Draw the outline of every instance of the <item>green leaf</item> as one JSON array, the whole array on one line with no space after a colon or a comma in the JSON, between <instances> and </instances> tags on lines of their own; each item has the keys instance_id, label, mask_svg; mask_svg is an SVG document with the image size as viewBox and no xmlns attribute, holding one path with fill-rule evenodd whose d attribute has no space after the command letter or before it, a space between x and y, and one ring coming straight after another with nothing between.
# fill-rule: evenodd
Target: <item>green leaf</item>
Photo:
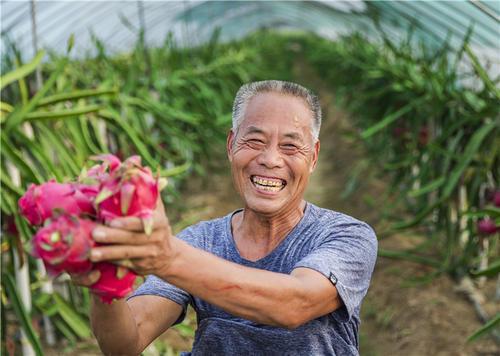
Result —
<instances>
[{"instance_id":1,"label":"green leaf","mask_svg":"<svg viewBox=\"0 0 500 356\"><path fill-rule=\"evenodd\" d=\"M486 206L486 207L478 211L476 211L472 209L471 210L464 213L462 214L465 216L472 218L477 218L490 217L494 219L500 217L500 208L499 208L492 206Z\"/></svg>"},{"instance_id":2,"label":"green leaf","mask_svg":"<svg viewBox=\"0 0 500 356\"><path fill-rule=\"evenodd\" d=\"M168 177L175 176L181 174L185 172L191 168L192 164L191 162L185 162L185 163L172 168L166 169L160 171L160 176L163 177Z\"/></svg>"},{"instance_id":3,"label":"green leaf","mask_svg":"<svg viewBox=\"0 0 500 356\"><path fill-rule=\"evenodd\" d=\"M468 143L460 160L456 167L453 170L447 180L447 185L444 187L442 197L443 199L447 199L455 188L458 183L460 178L467 167L476 154L481 145L483 141L487 136L499 123L492 121L485 124L480 128L476 131Z\"/></svg>"},{"instance_id":4,"label":"green leaf","mask_svg":"<svg viewBox=\"0 0 500 356\"><path fill-rule=\"evenodd\" d=\"M39 51L35 57L32 61L20 67L15 70L8 73L1 77L0 78L0 90L11 83L25 77L35 70L41 61L45 54L45 51Z\"/></svg>"},{"instance_id":5,"label":"green leaf","mask_svg":"<svg viewBox=\"0 0 500 356\"><path fill-rule=\"evenodd\" d=\"M468 55L471 60L476 73L481 79L487 88L496 96L497 100L500 99L500 91L495 84L489 77L486 71L481 65L478 59L475 55L470 48L468 44L464 44L464 49Z\"/></svg>"},{"instance_id":6,"label":"green leaf","mask_svg":"<svg viewBox=\"0 0 500 356\"><path fill-rule=\"evenodd\" d=\"M56 327L64 336L64 338L74 345L77 341L75 335L72 331L63 320L56 318L55 317L54 322L54 323Z\"/></svg>"},{"instance_id":7,"label":"green leaf","mask_svg":"<svg viewBox=\"0 0 500 356\"><path fill-rule=\"evenodd\" d=\"M45 106L58 103L60 102L77 100L85 98L106 95L113 95L118 93L117 89L90 89L88 90L81 90L75 91L68 93L59 93L54 95L48 96L42 99L38 102L37 107Z\"/></svg>"},{"instance_id":8,"label":"green leaf","mask_svg":"<svg viewBox=\"0 0 500 356\"><path fill-rule=\"evenodd\" d=\"M440 177L425 185L418 189L410 191L408 194L409 197L417 197L424 194L434 191L444 184L446 180L445 177Z\"/></svg>"},{"instance_id":9,"label":"green leaf","mask_svg":"<svg viewBox=\"0 0 500 356\"><path fill-rule=\"evenodd\" d=\"M31 322L31 318L28 312L27 312L21 299L17 292L14 280L10 274L6 273L2 273L2 280L1 282L8 296L15 313L17 316L26 335L36 354L42 356L43 352L41 344L39 338L34 329Z\"/></svg>"},{"instance_id":10,"label":"green leaf","mask_svg":"<svg viewBox=\"0 0 500 356\"><path fill-rule=\"evenodd\" d=\"M482 276L493 277L497 276L500 272L500 259L498 259L494 261L485 269L477 271L472 271L471 274L474 277L478 277Z\"/></svg>"},{"instance_id":11,"label":"green leaf","mask_svg":"<svg viewBox=\"0 0 500 356\"><path fill-rule=\"evenodd\" d=\"M142 142L145 140L140 138L140 134L131 126L124 120L122 119L116 111L108 109L108 110L99 111L99 115L104 118L109 120L120 128L122 132L128 136L139 152L142 157L147 163L150 167L154 167L158 165L158 163L151 155L148 150L148 147Z\"/></svg>"},{"instance_id":12,"label":"green leaf","mask_svg":"<svg viewBox=\"0 0 500 356\"><path fill-rule=\"evenodd\" d=\"M5 112L10 113L14 110L14 107L9 104L5 102L0 101L0 110Z\"/></svg>"},{"instance_id":13,"label":"green leaf","mask_svg":"<svg viewBox=\"0 0 500 356\"><path fill-rule=\"evenodd\" d=\"M0 137L2 149L2 160L8 159L21 171L23 180L35 183L40 183L45 181L44 177L33 167L27 163L25 158L22 152L17 149L15 145L11 142L6 134L3 131Z\"/></svg>"},{"instance_id":14,"label":"green leaf","mask_svg":"<svg viewBox=\"0 0 500 356\"><path fill-rule=\"evenodd\" d=\"M89 105L89 106L66 110L56 111L39 111L33 112L26 114L25 119L30 121L37 120L41 120L50 119L54 120L77 116L94 112L97 112L104 107L97 105Z\"/></svg>"},{"instance_id":15,"label":"green leaf","mask_svg":"<svg viewBox=\"0 0 500 356\"><path fill-rule=\"evenodd\" d=\"M477 330L471 335L468 337L467 342L472 342L485 335L489 333L494 331L500 324L500 313L497 313L494 317L489 320L486 324Z\"/></svg>"},{"instance_id":16,"label":"green leaf","mask_svg":"<svg viewBox=\"0 0 500 356\"><path fill-rule=\"evenodd\" d=\"M393 259L397 259L409 261L427 265L437 268L441 268L441 263L437 260L430 258L422 256L417 255L413 253L405 251L398 251L383 249L379 249L378 254L379 256Z\"/></svg>"},{"instance_id":17,"label":"green leaf","mask_svg":"<svg viewBox=\"0 0 500 356\"><path fill-rule=\"evenodd\" d=\"M9 131L18 126L24 120L26 115L34 109L38 103L46 94L52 87L60 76L64 69L68 59L66 58L59 63L57 67L42 87L30 101L27 105L23 105L20 109L15 110L12 114L7 117L6 122L6 127L4 131Z\"/></svg>"},{"instance_id":18,"label":"green leaf","mask_svg":"<svg viewBox=\"0 0 500 356\"><path fill-rule=\"evenodd\" d=\"M54 292L53 296L55 304L58 306L59 314L61 317L68 325L75 334L82 339L87 338L91 336L91 331L88 325L84 319L58 294Z\"/></svg>"},{"instance_id":19,"label":"green leaf","mask_svg":"<svg viewBox=\"0 0 500 356\"><path fill-rule=\"evenodd\" d=\"M476 154L481 144L487 135L498 125L493 121L484 125L476 131L468 143L460 160L456 167L454 168L449 177L447 177L446 184L440 197L435 202L431 203L421 210L413 220L400 222L393 225L393 229L399 230L409 228L415 226L419 223L433 211L449 198L459 181L462 174Z\"/></svg>"},{"instance_id":20,"label":"green leaf","mask_svg":"<svg viewBox=\"0 0 500 356\"><path fill-rule=\"evenodd\" d=\"M383 118L374 125L365 130L361 134L362 139L366 139L383 129L387 126L412 110L426 98L420 98L408 104L402 108L390 114Z\"/></svg>"},{"instance_id":21,"label":"green leaf","mask_svg":"<svg viewBox=\"0 0 500 356\"><path fill-rule=\"evenodd\" d=\"M67 43L66 54L69 54L74 46L74 37L75 39L74 33L71 33L68 39Z\"/></svg>"}]
</instances>

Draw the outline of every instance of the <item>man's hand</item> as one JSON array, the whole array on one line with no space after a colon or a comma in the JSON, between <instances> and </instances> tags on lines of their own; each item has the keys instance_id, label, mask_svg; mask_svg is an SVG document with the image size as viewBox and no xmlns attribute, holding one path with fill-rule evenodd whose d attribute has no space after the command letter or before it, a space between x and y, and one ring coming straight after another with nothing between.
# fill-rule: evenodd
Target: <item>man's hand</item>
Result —
<instances>
[{"instance_id":1,"label":"man's hand","mask_svg":"<svg viewBox=\"0 0 500 356\"><path fill-rule=\"evenodd\" d=\"M94 229L92 234L95 241L107 245L93 248L91 251L90 258L92 262L106 261L110 261L119 265L132 269L139 274L144 275L152 274L156 275L160 275L167 270L175 254L174 249L175 239L172 235L171 229L163 204L159 197L157 207L153 216L153 231L148 237L144 232L144 227L142 221L136 217L126 217L114 219L108 226L100 225Z\"/></svg>"}]
</instances>

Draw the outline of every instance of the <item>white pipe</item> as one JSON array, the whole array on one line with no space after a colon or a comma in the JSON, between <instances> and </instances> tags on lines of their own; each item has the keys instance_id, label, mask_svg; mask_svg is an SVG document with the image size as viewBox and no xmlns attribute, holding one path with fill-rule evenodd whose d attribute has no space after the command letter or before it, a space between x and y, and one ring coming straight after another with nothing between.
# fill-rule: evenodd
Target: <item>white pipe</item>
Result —
<instances>
[{"instance_id":1,"label":"white pipe","mask_svg":"<svg viewBox=\"0 0 500 356\"><path fill-rule=\"evenodd\" d=\"M23 255L24 263L21 267L18 254L14 251L14 263L16 284L20 295L21 300L27 313L30 314L32 306L31 303L31 298L30 281L27 257L23 250L19 251ZM21 343L23 356L34 356L35 354L34 350L27 337L23 329L21 329ZM9 175L11 178L14 185L18 187L21 185L21 179L19 170L11 162L7 161L6 164Z\"/></svg>"}]
</instances>

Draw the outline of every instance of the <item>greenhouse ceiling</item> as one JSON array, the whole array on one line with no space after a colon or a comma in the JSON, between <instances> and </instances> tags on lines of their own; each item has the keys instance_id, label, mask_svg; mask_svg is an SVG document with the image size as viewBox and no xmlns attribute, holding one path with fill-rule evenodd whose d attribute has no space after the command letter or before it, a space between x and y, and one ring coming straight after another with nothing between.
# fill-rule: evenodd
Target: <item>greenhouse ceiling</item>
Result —
<instances>
[{"instance_id":1,"label":"greenhouse ceiling","mask_svg":"<svg viewBox=\"0 0 500 356\"><path fill-rule=\"evenodd\" d=\"M68 39L72 33L75 39L75 47L72 54L76 56L85 55L94 49L93 35L101 40L113 51L125 51L134 45L140 29L144 29L146 41L150 45L162 44L169 32L180 45L191 46L207 41L215 29L220 29L220 40L238 38L258 29L273 28L285 31L294 30L310 31L331 39L352 31L360 31L369 36L377 36L378 31L374 25L374 18L378 19L381 29L388 35L396 39L406 38L409 27L413 28L415 38L437 47L446 40L453 47L458 47L462 42L469 28L474 27L470 42L475 51L498 67L500 44L500 1L458 0L454 1L144 1L29 1L1 1L1 49L3 54L9 43L14 43L17 49L26 57L32 57L36 43L37 48L49 48L59 52L66 51ZM32 38L36 32L36 42Z\"/></svg>"}]
</instances>

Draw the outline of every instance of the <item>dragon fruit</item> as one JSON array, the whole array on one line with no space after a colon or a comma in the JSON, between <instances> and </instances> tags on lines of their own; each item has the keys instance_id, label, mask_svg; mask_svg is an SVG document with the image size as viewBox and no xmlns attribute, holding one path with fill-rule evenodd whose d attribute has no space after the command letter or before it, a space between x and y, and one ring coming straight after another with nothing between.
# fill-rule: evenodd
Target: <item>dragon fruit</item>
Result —
<instances>
[{"instance_id":1,"label":"dragon fruit","mask_svg":"<svg viewBox=\"0 0 500 356\"><path fill-rule=\"evenodd\" d=\"M65 214L48 220L48 224L37 232L32 241L34 256L42 259L48 271L51 275L58 275L63 272L78 274L89 272L92 267L92 263L89 259L90 250L95 244L91 236L92 229L97 225L92 221Z\"/></svg>"},{"instance_id":2,"label":"dragon fruit","mask_svg":"<svg viewBox=\"0 0 500 356\"><path fill-rule=\"evenodd\" d=\"M500 208L500 190L496 190L494 194L493 195L492 201L495 206L495 207Z\"/></svg>"},{"instance_id":3,"label":"dragon fruit","mask_svg":"<svg viewBox=\"0 0 500 356\"><path fill-rule=\"evenodd\" d=\"M166 184L166 180L153 175L149 167L142 167L140 156L132 156L122 163L119 158L110 154L91 157L102 162L82 172L76 183L58 183L53 180L40 185L31 185L26 193L19 201L20 212L33 225L46 224L36 234L32 240L33 254L43 260L49 273L54 276L64 272L75 274L87 273L93 270L99 270L101 275L98 281L89 288L98 295L104 303L111 303L113 299L122 298L132 291L136 276L135 272L123 267L107 262L92 263L89 258L90 249L101 245L93 240L91 233L98 222L109 222L117 217L136 216L142 219L146 233L150 235L152 228L152 217L160 191Z\"/></svg>"},{"instance_id":4,"label":"dragon fruit","mask_svg":"<svg viewBox=\"0 0 500 356\"><path fill-rule=\"evenodd\" d=\"M498 231L498 227L496 225L494 220L490 218L485 218L478 221L477 224L478 233L481 235L485 236L494 234Z\"/></svg>"},{"instance_id":5,"label":"dragon fruit","mask_svg":"<svg viewBox=\"0 0 500 356\"><path fill-rule=\"evenodd\" d=\"M108 262L99 262L94 265L94 270L100 270L100 277L98 281L90 287L91 291L99 296L103 302L109 304L116 298L123 298L133 290L133 286L136 278L136 274L124 267L114 265Z\"/></svg>"},{"instance_id":6,"label":"dragon fruit","mask_svg":"<svg viewBox=\"0 0 500 356\"><path fill-rule=\"evenodd\" d=\"M98 161L102 161L102 163L97 165L92 166L88 171L85 168L80 175L78 181L83 184L95 186L100 187L98 186L108 178L110 173L116 170L121 164L121 162L119 158L111 154L104 154L96 156L89 157L93 160Z\"/></svg>"},{"instance_id":7,"label":"dragon fruit","mask_svg":"<svg viewBox=\"0 0 500 356\"><path fill-rule=\"evenodd\" d=\"M97 193L97 188L81 184L69 183L58 183L54 180L39 185L31 184L27 192L20 199L18 203L21 214L33 225L40 225L53 216L54 212L58 211L79 216L86 214L92 216L96 215L93 203L93 199Z\"/></svg>"},{"instance_id":8,"label":"dragon fruit","mask_svg":"<svg viewBox=\"0 0 500 356\"><path fill-rule=\"evenodd\" d=\"M143 222L145 234L151 234L153 222L153 212L155 208L160 190L166 185L166 180L154 177L149 167L142 167L140 156L132 156L126 160L117 168L111 171L108 178L101 183L100 190L95 200L99 218L106 222L109 222L117 217L130 216L140 217Z\"/></svg>"}]
</instances>

